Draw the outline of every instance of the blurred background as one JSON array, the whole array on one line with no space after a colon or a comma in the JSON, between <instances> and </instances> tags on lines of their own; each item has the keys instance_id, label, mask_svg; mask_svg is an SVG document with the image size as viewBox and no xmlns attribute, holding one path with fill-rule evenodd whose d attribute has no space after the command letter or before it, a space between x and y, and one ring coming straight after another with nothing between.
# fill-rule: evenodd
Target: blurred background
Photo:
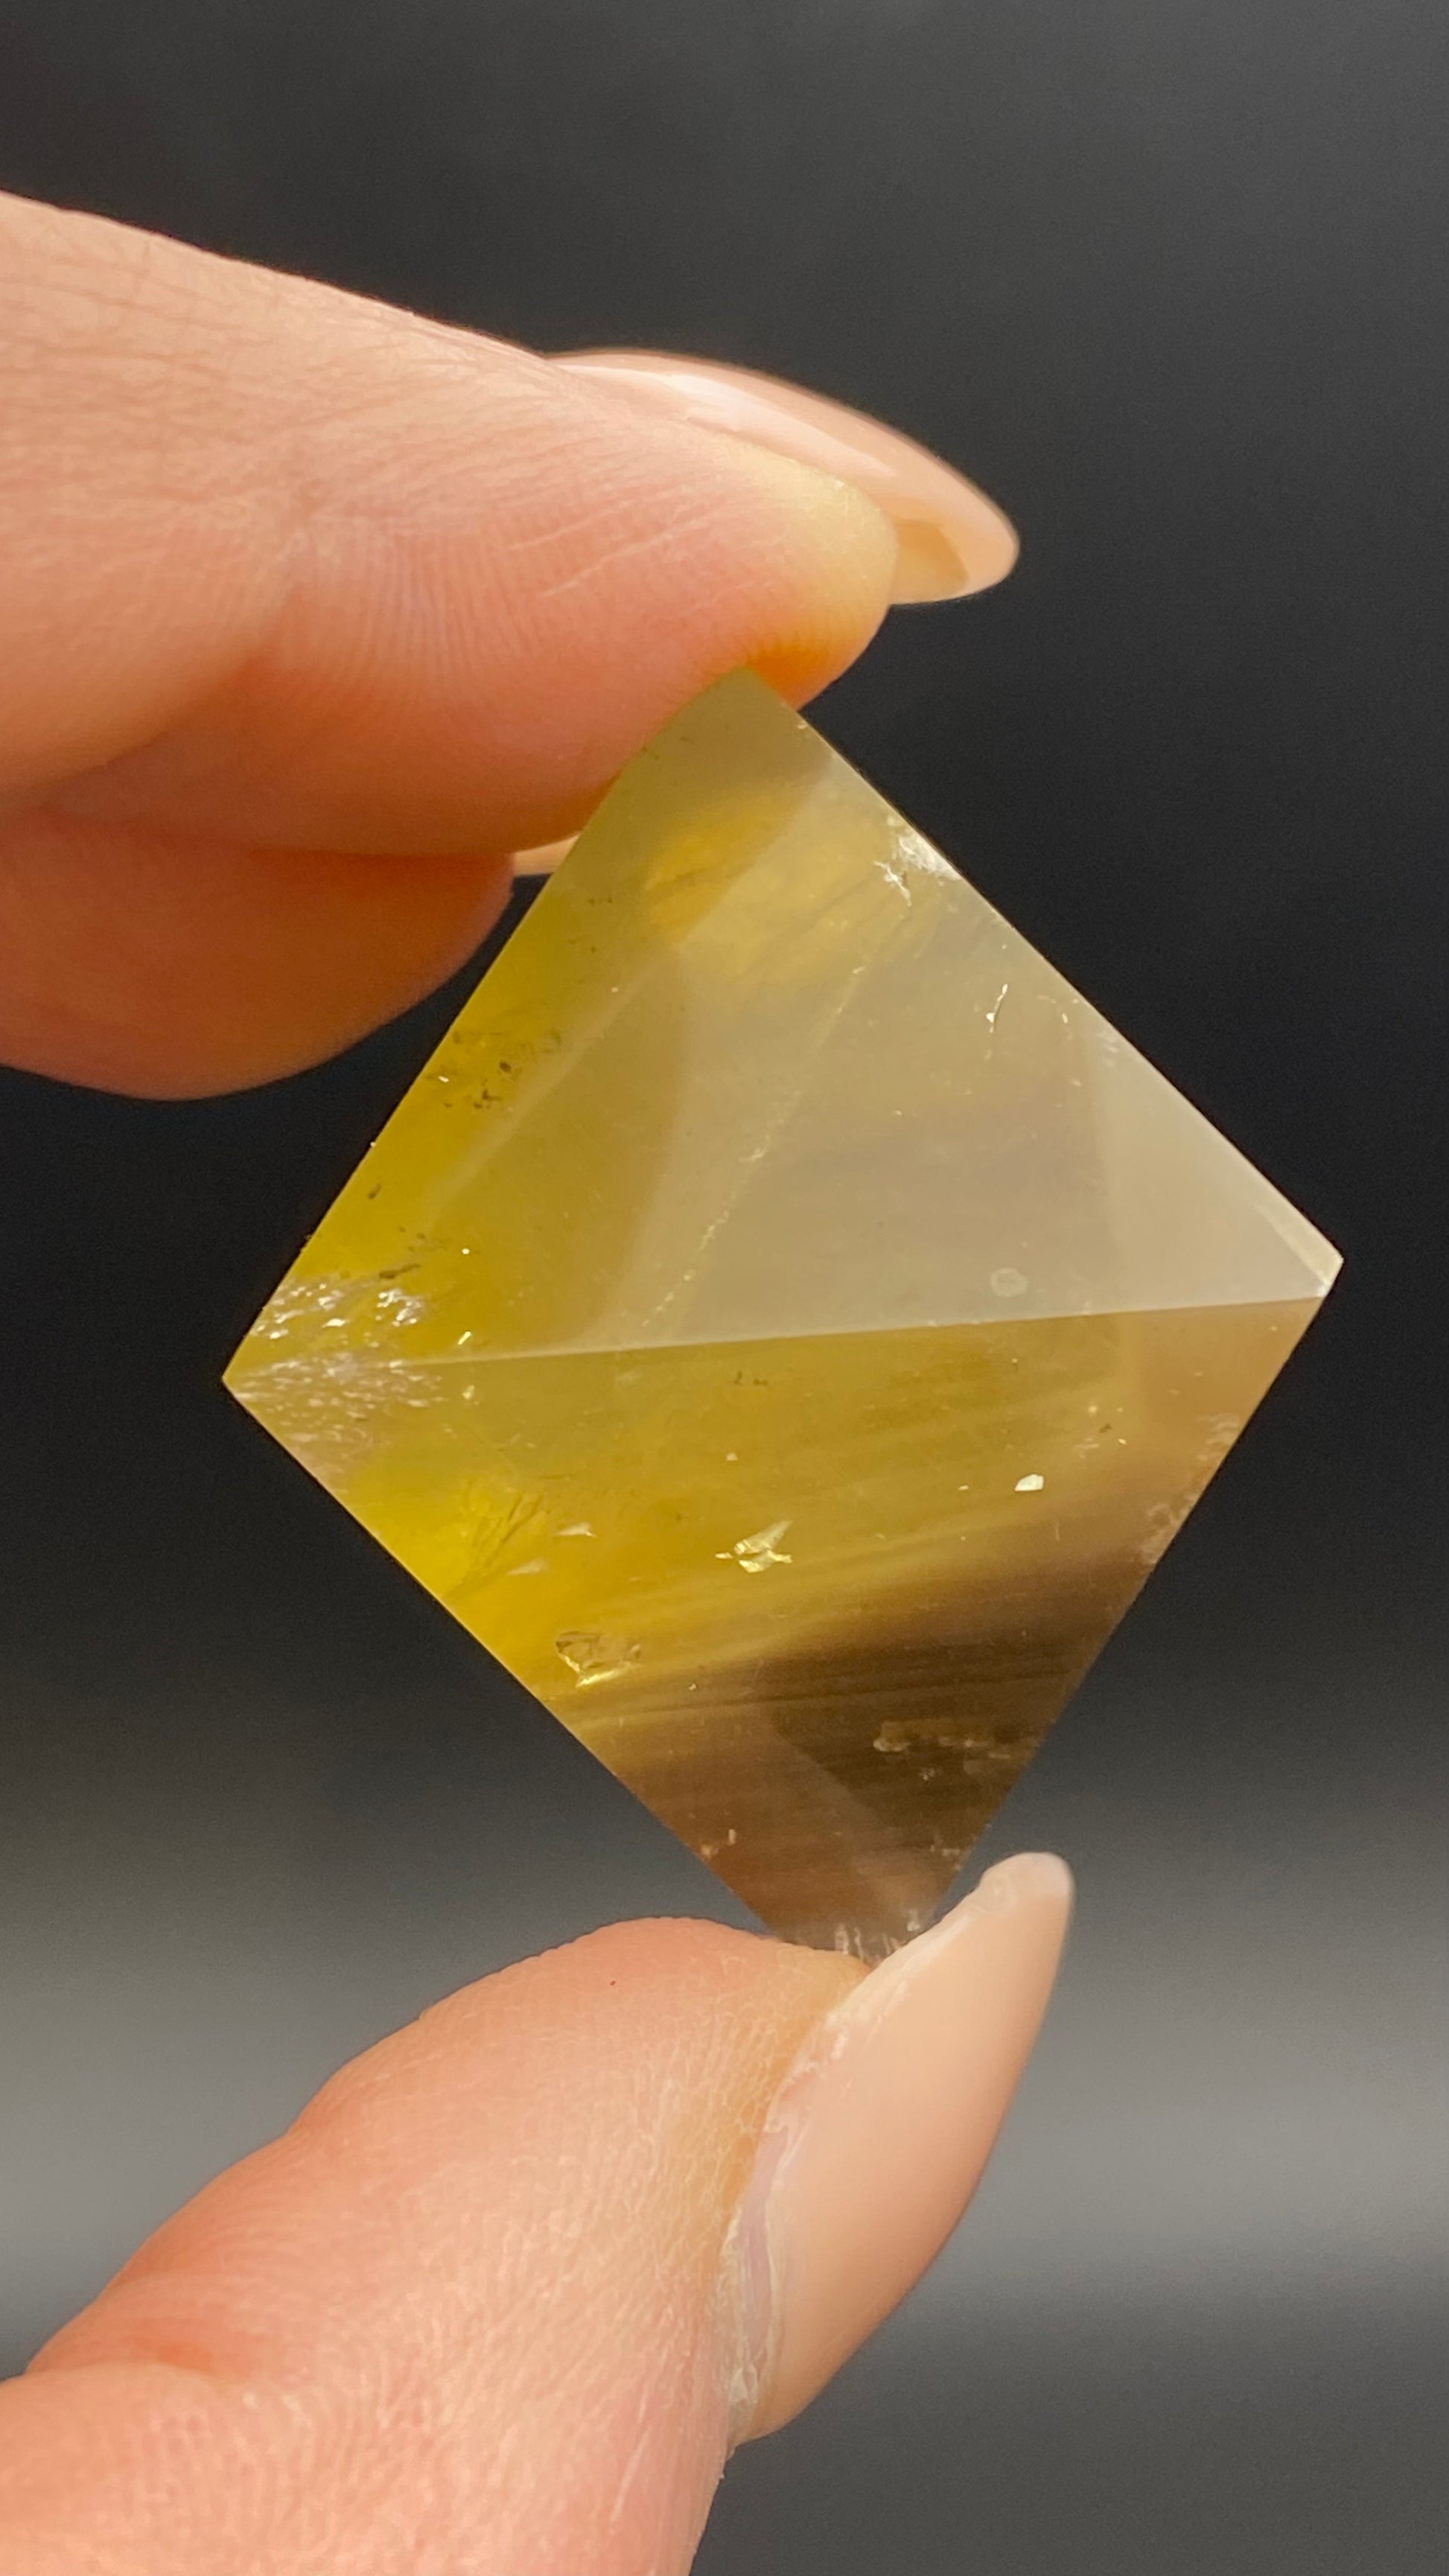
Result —
<instances>
[{"instance_id":1,"label":"blurred background","mask_svg":"<svg viewBox=\"0 0 1449 2576\"><path fill-rule=\"evenodd\" d=\"M902 616L817 713L832 736L1346 1251L1335 1299L989 1839L1062 1849L1080 1874L1080 1926L1046 2039L971 2220L918 2294L802 2422L731 2467L699 2563L715 2576L1425 2576L1448 2544L1444 1966L1446 1370L1444 1356L1449 565L1449 22L1440 0L345 0L0 0L0 182L551 347L612 342L705 351L775 369L892 418L976 475L1023 528L1021 570L983 600ZM469 977L341 1061L247 1097L155 1107L0 1074L0 2309L12 2368L211 2172L275 2131L336 2064L455 1983L628 1911L737 1912L722 1891L234 1409L217 1383L232 1345L455 1008Z\"/></svg>"}]
</instances>

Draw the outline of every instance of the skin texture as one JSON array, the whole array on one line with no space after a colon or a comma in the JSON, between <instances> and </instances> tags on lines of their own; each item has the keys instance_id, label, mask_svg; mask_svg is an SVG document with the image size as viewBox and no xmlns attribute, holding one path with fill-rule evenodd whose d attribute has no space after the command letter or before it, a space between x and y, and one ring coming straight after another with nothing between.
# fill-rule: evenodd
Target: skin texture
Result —
<instances>
[{"instance_id":1,"label":"skin texture","mask_svg":"<svg viewBox=\"0 0 1449 2576\"><path fill-rule=\"evenodd\" d=\"M712 2294L724 2235L773 2093L810 2027L861 1973L846 1963L698 1923L626 1925L497 1976L452 1998L332 2080L288 2135L222 2178L151 2240L101 2302L53 2341L27 2378L0 2393L0 2566L7 2576L239 2576L242 2570L335 2570L358 2576L627 2576L686 2567L725 2453L726 2422Z\"/></svg>"},{"instance_id":2,"label":"skin texture","mask_svg":"<svg viewBox=\"0 0 1449 2576\"><path fill-rule=\"evenodd\" d=\"M643 404L651 417L664 413L755 440L854 484L891 517L898 548L891 597L896 604L960 597L998 582L1012 569L1018 550L1016 533L995 504L946 464L903 435L849 408L742 368L636 350L567 353L556 362L566 370Z\"/></svg>"},{"instance_id":3,"label":"skin texture","mask_svg":"<svg viewBox=\"0 0 1449 2576\"><path fill-rule=\"evenodd\" d=\"M316 1061L422 995L468 955L502 903L511 850L567 833L660 722L712 679L748 661L796 699L821 688L867 641L887 604L896 551L889 522L851 487L751 445L627 406L528 353L93 220L0 199L0 546L7 569L0 609L0 1058L74 1080L159 1096L241 1087Z\"/></svg>"},{"instance_id":4,"label":"skin texture","mask_svg":"<svg viewBox=\"0 0 1449 2576\"><path fill-rule=\"evenodd\" d=\"M899 558L889 519L847 482L487 341L82 217L0 198L0 707L0 1059L63 1079L158 1097L234 1089L318 1060L414 1000L468 955L504 899L511 851L568 834L623 762L701 686L745 662L804 699L862 649L889 600ZM1068 1908L1060 1866L1033 1862L951 1933L901 1955L863 2024L847 2018L858 1966L699 1923L626 1924L464 1990L336 2076L285 2137L208 2186L0 2396L0 2576L685 2576L730 2437L785 2420L910 2283L969 2195L1044 2006Z\"/></svg>"}]
</instances>

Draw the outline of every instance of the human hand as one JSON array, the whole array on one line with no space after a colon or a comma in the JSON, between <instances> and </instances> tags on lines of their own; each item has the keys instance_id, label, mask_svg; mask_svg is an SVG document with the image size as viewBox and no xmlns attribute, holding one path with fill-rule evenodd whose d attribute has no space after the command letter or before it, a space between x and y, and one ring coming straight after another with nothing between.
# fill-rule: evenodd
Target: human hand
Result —
<instances>
[{"instance_id":1,"label":"human hand","mask_svg":"<svg viewBox=\"0 0 1449 2576\"><path fill-rule=\"evenodd\" d=\"M512 852L567 833L638 744L711 678L746 662L803 699L861 649L891 597L978 586L1010 564L1011 534L979 495L901 441L725 372L557 363L77 216L0 199L0 272L9 316L1 420L0 1057L67 1079L157 1095L226 1089L313 1062L409 1003L465 958L504 900ZM0 2397L0 2576L671 2576L688 2565L728 2443L786 2421L912 2283L972 2191L1044 2009L1069 1907L1062 1865L1031 1856L998 1869L948 1921L877 1971L700 1923L626 1924L469 1988L342 2072L282 2139L210 2185Z\"/></svg>"}]
</instances>

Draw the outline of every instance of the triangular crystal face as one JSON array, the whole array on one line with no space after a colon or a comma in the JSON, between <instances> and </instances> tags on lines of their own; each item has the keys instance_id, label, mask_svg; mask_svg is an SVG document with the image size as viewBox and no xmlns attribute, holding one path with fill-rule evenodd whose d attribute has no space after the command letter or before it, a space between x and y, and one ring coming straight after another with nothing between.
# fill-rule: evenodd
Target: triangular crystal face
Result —
<instances>
[{"instance_id":1,"label":"triangular crystal face","mask_svg":"<svg viewBox=\"0 0 1449 2576\"><path fill-rule=\"evenodd\" d=\"M807 725L757 680L737 675L688 708L626 772L497 960L239 1350L227 1380L244 1405L776 1930L873 1957L921 1925L1299 1337L1339 1266L1327 1243Z\"/></svg>"}]
</instances>

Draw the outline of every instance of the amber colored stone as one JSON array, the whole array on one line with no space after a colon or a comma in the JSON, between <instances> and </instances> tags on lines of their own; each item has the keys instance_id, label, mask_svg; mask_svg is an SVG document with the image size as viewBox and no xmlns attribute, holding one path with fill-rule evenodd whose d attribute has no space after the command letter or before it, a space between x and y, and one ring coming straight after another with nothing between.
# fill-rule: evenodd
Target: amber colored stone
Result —
<instances>
[{"instance_id":1,"label":"amber colored stone","mask_svg":"<svg viewBox=\"0 0 1449 2576\"><path fill-rule=\"evenodd\" d=\"M739 675L707 693L630 766L492 968L236 1354L227 1381L245 1405L560 1718L777 1931L875 1956L923 1923L1297 1340L1339 1265L1327 1243L807 725L758 681Z\"/></svg>"}]
</instances>

